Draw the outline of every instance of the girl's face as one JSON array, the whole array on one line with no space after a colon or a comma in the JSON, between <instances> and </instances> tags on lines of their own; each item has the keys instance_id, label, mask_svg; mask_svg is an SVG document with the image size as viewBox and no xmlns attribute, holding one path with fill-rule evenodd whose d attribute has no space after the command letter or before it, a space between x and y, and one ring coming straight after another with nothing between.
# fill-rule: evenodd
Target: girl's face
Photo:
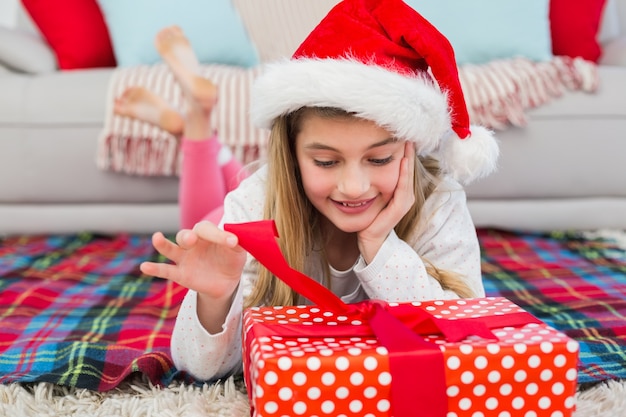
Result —
<instances>
[{"instance_id":1,"label":"girl's face","mask_svg":"<svg viewBox=\"0 0 626 417\"><path fill-rule=\"evenodd\" d=\"M390 132L378 126L373 122L353 117L324 118L310 112L303 118L295 143L296 155L301 174L305 194L316 209L338 229L347 233L354 233L366 229L391 199L399 179L400 163L404 155L404 142L395 139Z\"/></svg>"}]
</instances>

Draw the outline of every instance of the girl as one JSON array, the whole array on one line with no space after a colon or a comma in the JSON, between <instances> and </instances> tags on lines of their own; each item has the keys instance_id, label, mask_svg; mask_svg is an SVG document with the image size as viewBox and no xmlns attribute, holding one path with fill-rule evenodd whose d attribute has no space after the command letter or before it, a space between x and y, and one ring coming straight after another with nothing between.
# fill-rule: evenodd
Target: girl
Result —
<instances>
[{"instance_id":1,"label":"girl","mask_svg":"<svg viewBox=\"0 0 626 417\"><path fill-rule=\"evenodd\" d=\"M377 298L391 302L485 296L481 280L479 245L462 188L455 178L468 181L492 171L498 151L490 132L474 125L470 127L451 47L445 38L417 13L400 0L345 0L337 5L303 43L291 59L270 65L255 84L251 113L256 125L271 128L267 164L241 183L239 187L226 196L221 224L204 221L178 233L174 244L157 232L153 238L154 247L174 264L143 263L142 272L175 281L189 289L179 312L171 344L175 365L202 381L225 377L241 367L241 319L243 308L255 305L291 305L306 302L243 251L234 235L223 231L222 224L274 218L279 233L281 249L291 266L322 282L347 303ZM427 60L441 90L427 72Z\"/></svg>"}]
</instances>

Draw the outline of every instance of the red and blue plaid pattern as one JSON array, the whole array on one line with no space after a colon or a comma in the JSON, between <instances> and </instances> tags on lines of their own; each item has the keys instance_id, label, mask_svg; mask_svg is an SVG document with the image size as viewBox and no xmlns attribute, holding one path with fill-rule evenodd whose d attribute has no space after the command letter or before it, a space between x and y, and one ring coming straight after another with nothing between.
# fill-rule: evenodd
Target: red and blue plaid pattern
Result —
<instances>
[{"instance_id":1,"label":"red and blue plaid pattern","mask_svg":"<svg viewBox=\"0 0 626 417\"><path fill-rule=\"evenodd\" d=\"M102 391L114 388L131 373L144 373L153 383L166 385L175 378L191 379L173 366L169 350L169 341L178 307L186 290L170 282L141 275L139 265L142 261L159 259L152 247L148 236L124 235L108 236L83 233L78 235L11 237L0 240L0 382L47 382ZM482 229L478 231L482 247L484 280L488 295L507 297L549 324L563 331L581 343L579 383L586 384L608 379L626 379L626 252L606 240L588 240L575 233L527 234Z\"/></svg>"},{"instance_id":2,"label":"red and blue plaid pattern","mask_svg":"<svg viewBox=\"0 0 626 417\"><path fill-rule=\"evenodd\" d=\"M171 282L143 276L138 268L141 261L157 258L148 237L123 235L111 237L86 234L59 236L14 237L2 240L0 250L0 383L44 381L102 391L114 388L127 376L134 372L143 372L155 383L167 384L176 373L169 352L169 341L176 313L185 291Z\"/></svg>"}]
</instances>

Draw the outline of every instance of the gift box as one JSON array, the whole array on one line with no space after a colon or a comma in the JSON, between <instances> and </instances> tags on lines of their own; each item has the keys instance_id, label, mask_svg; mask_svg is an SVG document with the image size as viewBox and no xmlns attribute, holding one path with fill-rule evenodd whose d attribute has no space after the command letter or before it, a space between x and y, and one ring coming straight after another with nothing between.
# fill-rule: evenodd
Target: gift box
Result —
<instances>
[{"instance_id":1,"label":"gift box","mask_svg":"<svg viewBox=\"0 0 626 417\"><path fill-rule=\"evenodd\" d=\"M253 416L481 416L486 417L571 416L575 408L578 353L578 343L564 334L548 326L507 299L498 297L405 303L386 303L374 300L356 304L345 304L317 282L289 268L275 243L273 223L258 222L226 228L237 234L241 245L273 272L316 305L289 307L256 307L245 310L243 320L243 357L245 378Z\"/></svg>"},{"instance_id":2,"label":"gift box","mask_svg":"<svg viewBox=\"0 0 626 417\"><path fill-rule=\"evenodd\" d=\"M364 335L361 322L316 307L300 306L296 307L250 308L244 314L244 366L250 402L255 416L337 415L356 416L392 416L390 388L394 378L389 368L388 350L373 336ZM578 344L564 334L536 321L522 326L506 326L492 330L497 340L471 336L461 341L450 342L440 333L424 335L425 340L440 349L443 355L445 387L440 388L439 396L446 399L446 416L570 416L574 410L577 373ZM524 313L522 309L505 298L472 299L390 304L388 308L391 314L410 315L407 309L427 312L436 318L450 321L471 317L504 317L508 314ZM432 374L416 368L410 370L416 391L420 383L432 384ZM417 392L410 401L415 410L430 407L434 399L416 402ZM325 331L329 328L345 327L345 335Z\"/></svg>"}]
</instances>

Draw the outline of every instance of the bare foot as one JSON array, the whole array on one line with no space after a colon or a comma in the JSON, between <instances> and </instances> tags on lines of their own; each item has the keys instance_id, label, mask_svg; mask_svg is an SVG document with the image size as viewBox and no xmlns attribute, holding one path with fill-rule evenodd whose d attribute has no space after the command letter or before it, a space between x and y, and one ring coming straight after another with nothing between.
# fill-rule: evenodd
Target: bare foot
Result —
<instances>
[{"instance_id":1,"label":"bare foot","mask_svg":"<svg viewBox=\"0 0 626 417\"><path fill-rule=\"evenodd\" d=\"M119 97L115 99L114 106L114 113L118 115L128 117L152 124L176 136L180 136L183 132L184 122L182 115L161 98L143 87L130 87Z\"/></svg>"},{"instance_id":2,"label":"bare foot","mask_svg":"<svg viewBox=\"0 0 626 417\"><path fill-rule=\"evenodd\" d=\"M189 41L184 34L181 28L177 26L169 26L158 32L155 39L155 46L164 61L169 67L177 79L191 104L202 107L205 111L210 112L214 106L217 100L217 87L209 80L200 76L200 65Z\"/></svg>"}]
</instances>

